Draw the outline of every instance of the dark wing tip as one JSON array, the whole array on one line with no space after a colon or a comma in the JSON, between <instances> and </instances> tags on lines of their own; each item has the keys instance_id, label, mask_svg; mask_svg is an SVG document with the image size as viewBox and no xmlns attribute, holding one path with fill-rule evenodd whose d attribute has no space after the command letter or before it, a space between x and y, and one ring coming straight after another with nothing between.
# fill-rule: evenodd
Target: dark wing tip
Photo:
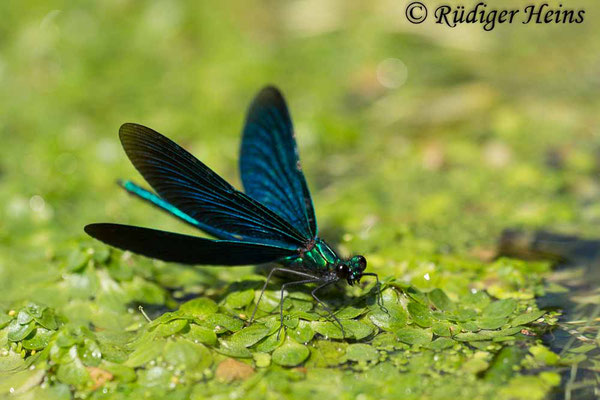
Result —
<instances>
[{"instance_id":1,"label":"dark wing tip","mask_svg":"<svg viewBox=\"0 0 600 400\"><path fill-rule=\"evenodd\" d=\"M149 128L145 126L135 123L124 123L119 129L119 137L122 143L128 138L138 136L141 134L148 134L153 135L157 133Z\"/></svg>"},{"instance_id":2,"label":"dark wing tip","mask_svg":"<svg viewBox=\"0 0 600 400\"><path fill-rule=\"evenodd\" d=\"M114 224L106 223L96 223L92 224L89 224L84 227L84 231L90 236L96 239L103 241L107 234L111 234L115 231Z\"/></svg>"},{"instance_id":3,"label":"dark wing tip","mask_svg":"<svg viewBox=\"0 0 600 400\"><path fill-rule=\"evenodd\" d=\"M151 129L147 127L137 123L127 122L122 124L119 130L120 132L123 131L125 132L130 131L134 131L142 129L142 130Z\"/></svg>"},{"instance_id":4,"label":"dark wing tip","mask_svg":"<svg viewBox=\"0 0 600 400\"><path fill-rule=\"evenodd\" d=\"M283 95L281 91L274 85L267 85L260 90L256 96L253 103L272 102L281 102L285 103Z\"/></svg>"},{"instance_id":5,"label":"dark wing tip","mask_svg":"<svg viewBox=\"0 0 600 400\"><path fill-rule=\"evenodd\" d=\"M264 86L259 92L258 96L265 95L278 95L282 97L282 94L280 89L276 86L272 84L267 84L269 85Z\"/></svg>"},{"instance_id":6,"label":"dark wing tip","mask_svg":"<svg viewBox=\"0 0 600 400\"><path fill-rule=\"evenodd\" d=\"M289 113L287 104L280 90L275 85L267 85L260 90L253 100L249 108L247 117L260 119L261 112L265 108L274 107L280 111L288 120L289 118Z\"/></svg>"},{"instance_id":7,"label":"dark wing tip","mask_svg":"<svg viewBox=\"0 0 600 400\"><path fill-rule=\"evenodd\" d=\"M135 130L137 130L135 129L141 125L134 123L129 123L129 122L121 125L121 126L119 129L119 135L122 139L123 135L125 135Z\"/></svg>"},{"instance_id":8,"label":"dark wing tip","mask_svg":"<svg viewBox=\"0 0 600 400\"><path fill-rule=\"evenodd\" d=\"M125 152L134 165L139 170L137 161L141 158L139 154L140 150L148 151L152 144L158 144L162 147L167 146L179 147L163 135L152 129L136 123L124 123L119 130L119 137Z\"/></svg>"}]
</instances>

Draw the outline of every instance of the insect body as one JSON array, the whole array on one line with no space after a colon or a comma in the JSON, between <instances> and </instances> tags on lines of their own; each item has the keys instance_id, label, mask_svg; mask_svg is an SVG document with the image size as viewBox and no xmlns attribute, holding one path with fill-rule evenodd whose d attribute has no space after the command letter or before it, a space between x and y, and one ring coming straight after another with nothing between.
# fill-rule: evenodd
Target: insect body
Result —
<instances>
[{"instance_id":1,"label":"insect body","mask_svg":"<svg viewBox=\"0 0 600 400\"><path fill-rule=\"evenodd\" d=\"M317 238L305 249L300 249L298 255L289 256L279 261L281 264L293 269L311 271L314 273L322 275L330 275L332 280L345 279L351 285L362 277L364 269L366 268L366 259L362 256L355 256L348 260L342 260L328 244L321 239Z\"/></svg>"},{"instance_id":2,"label":"insect body","mask_svg":"<svg viewBox=\"0 0 600 400\"><path fill-rule=\"evenodd\" d=\"M217 239L216 240L133 226L109 223L89 224L84 229L89 235L110 245L161 260L186 264L215 265L244 265L275 262L281 265L272 270L265 283L264 290L273 272L282 272L300 278L282 285L282 302L285 287L298 284L317 283L312 295L332 316L339 325L339 321L316 295L317 290L345 279L351 286L367 275L378 277L373 273L365 273L366 261L363 256L355 256L349 259L340 258L319 236L311 196L300 166L291 119L283 97L275 87L265 87L256 97L249 109L243 132L240 160L240 171L245 192L238 191L200 161L168 138L142 125L127 123L120 127L119 136L126 153L132 163L154 190L149 191L128 180L121 183L125 190Z\"/></svg>"}]
</instances>

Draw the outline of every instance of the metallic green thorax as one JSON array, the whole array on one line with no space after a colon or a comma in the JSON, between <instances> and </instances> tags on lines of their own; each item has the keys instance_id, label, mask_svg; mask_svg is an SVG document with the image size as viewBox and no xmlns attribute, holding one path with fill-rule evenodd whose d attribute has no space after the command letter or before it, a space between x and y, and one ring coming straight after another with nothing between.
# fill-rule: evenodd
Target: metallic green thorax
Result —
<instances>
[{"instance_id":1,"label":"metallic green thorax","mask_svg":"<svg viewBox=\"0 0 600 400\"><path fill-rule=\"evenodd\" d=\"M303 250L297 255L287 257L279 262L287 267L295 269L311 271L317 274L322 274L332 272L338 264L342 261L338 255L322 240L317 238L312 246L305 250Z\"/></svg>"},{"instance_id":2,"label":"metallic green thorax","mask_svg":"<svg viewBox=\"0 0 600 400\"><path fill-rule=\"evenodd\" d=\"M340 279L345 279L351 285L360 281L366 266L366 261L364 257L359 255L354 256L349 259L342 259L322 240L317 238L305 248L299 250L297 255L287 257L279 261L283 266L296 270L302 270L316 277L321 277L327 281L336 281Z\"/></svg>"}]
</instances>

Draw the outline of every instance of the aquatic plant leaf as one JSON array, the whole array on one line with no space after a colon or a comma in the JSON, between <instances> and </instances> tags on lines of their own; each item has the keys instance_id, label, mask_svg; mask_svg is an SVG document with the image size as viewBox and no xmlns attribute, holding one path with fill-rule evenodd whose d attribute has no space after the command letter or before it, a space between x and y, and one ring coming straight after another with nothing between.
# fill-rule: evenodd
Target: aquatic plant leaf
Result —
<instances>
[{"instance_id":1,"label":"aquatic plant leaf","mask_svg":"<svg viewBox=\"0 0 600 400\"><path fill-rule=\"evenodd\" d=\"M350 344L346 350L346 355L349 360L359 362L364 362L375 361L379 359L379 352L372 346L367 344L359 343L353 343L355 344Z\"/></svg>"},{"instance_id":2,"label":"aquatic plant leaf","mask_svg":"<svg viewBox=\"0 0 600 400\"><path fill-rule=\"evenodd\" d=\"M272 355L272 361L276 364L287 367L291 367L296 366L300 364L307 359L310 354L309 349L305 346L297 343L293 341L288 341L274 351Z\"/></svg>"}]
</instances>

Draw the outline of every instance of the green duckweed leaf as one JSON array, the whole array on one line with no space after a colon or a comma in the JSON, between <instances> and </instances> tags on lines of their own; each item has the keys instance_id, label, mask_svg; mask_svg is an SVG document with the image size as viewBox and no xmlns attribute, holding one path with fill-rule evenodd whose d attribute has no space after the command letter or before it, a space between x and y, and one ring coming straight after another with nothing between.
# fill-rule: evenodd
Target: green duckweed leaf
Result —
<instances>
[{"instance_id":1,"label":"green duckweed leaf","mask_svg":"<svg viewBox=\"0 0 600 400\"><path fill-rule=\"evenodd\" d=\"M131 367L138 367L143 365L155 359L162 354L163 349L166 344L166 340L148 340L138 344L135 349L130 355L128 359L125 363L126 366Z\"/></svg>"},{"instance_id":2,"label":"green duckweed leaf","mask_svg":"<svg viewBox=\"0 0 600 400\"><path fill-rule=\"evenodd\" d=\"M161 324L156 327L156 333L161 336L165 337L173 335L181 331L188 326L188 320L184 319L176 319L165 323Z\"/></svg>"},{"instance_id":3,"label":"green duckweed leaf","mask_svg":"<svg viewBox=\"0 0 600 400\"><path fill-rule=\"evenodd\" d=\"M214 331L208 328L194 324L190 324L189 331L184 335L188 338L194 342L201 343L212 346L217 343L217 337Z\"/></svg>"},{"instance_id":4,"label":"green duckweed leaf","mask_svg":"<svg viewBox=\"0 0 600 400\"><path fill-rule=\"evenodd\" d=\"M300 320L295 328L291 328L287 330L287 334L298 343L307 343L311 341L315 334L315 333L311 326L310 322L302 320Z\"/></svg>"},{"instance_id":5,"label":"green duckweed leaf","mask_svg":"<svg viewBox=\"0 0 600 400\"><path fill-rule=\"evenodd\" d=\"M22 325L16 319L12 320L8 327L8 340L15 342L23 340L26 337L34 330L36 325L34 321L30 321L29 323Z\"/></svg>"},{"instance_id":6,"label":"green duckweed leaf","mask_svg":"<svg viewBox=\"0 0 600 400\"><path fill-rule=\"evenodd\" d=\"M310 354L309 349L305 346L292 341L288 341L274 351L272 355L272 361L276 364L283 366L290 367L296 366L300 364L307 359Z\"/></svg>"},{"instance_id":7,"label":"green duckweed leaf","mask_svg":"<svg viewBox=\"0 0 600 400\"><path fill-rule=\"evenodd\" d=\"M98 345L96 341L86 337L83 341L83 345L78 347L78 351L79 357L83 363L87 366L98 366L102 359L102 354Z\"/></svg>"},{"instance_id":8,"label":"green duckweed leaf","mask_svg":"<svg viewBox=\"0 0 600 400\"><path fill-rule=\"evenodd\" d=\"M207 316L203 321L206 326L213 330L217 333L227 330L231 332L236 332L243 328L244 322L241 320L228 315L219 313L215 313Z\"/></svg>"},{"instance_id":9,"label":"green duckweed leaf","mask_svg":"<svg viewBox=\"0 0 600 400\"><path fill-rule=\"evenodd\" d=\"M299 319L295 317L287 316L285 316L283 320L283 325L286 327L291 328L293 329L297 327L299 323Z\"/></svg>"},{"instance_id":10,"label":"green duckweed leaf","mask_svg":"<svg viewBox=\"0 0 600 400\"><path fill-rule=\"evenodd\" d=\"M316 321L320 319L321 317L320 315L314 312L300 311L293 311L290 315L290 316L295 317L308 321Z\"/></svg>"},{"instance_id":11,"label":"green duckweed leaf","mask_svg":"<svg viewBox=\"0 0 600 400\"><path fill-rule=\"evenodd\" d=\"M257 352L253 354L253 357L256 367L260 368L264 368L268 367L271 363L271 355L267 353Z\"/></svg>"},{"instance_id":12,"label":"green duckweed leaf","mask_svg":"<svg viewBox=\"0 0 600 400\"><path fill-rule=\"evenodd\" d=\"M173 341L168 341L164 348L163 353L166 362L183 369L189 369L193 368L204 369L209 367L212 363L212 357L210 352L207 348L200 344L196 344L185 339L180 339Z\"/></svg>"},{"instance_id":13,"label":"green duckweed leaf","mask_svg":"<svg viewBox=\"0 0 600 400\"><path fill-rule=\"evenodd\" d=\"M397 336L392 333L381 333L376 336L373 340L371 344L378 349L382 349L390 351L400 348L406 345L399 341Z\"/></svg>"},{"instance_id":14,"label":"green duckweed leaf","mask_svg":"<svg viewBox=\"0 0 600 400\"><path fill-rule=\"evenodd\" d=\"M341 322L344 329L343 333L338 323L317 321L311 323L312 329L326 338L333 339L345 339L352 338L358 340L360 340L370 335L373 331L372 327L356 320L342 320Z\"/></svg>"},{"instance_id":15,"label":"green duckweed leaf","mask_svg":"<svg viewBox=\"0 0 600 400\"><path fill-rule=\"evenodd\" d=\"M483 316L490 318L500 318L507 317L513 313L516 308L517 302L513 299L505 299L492 302L483 310Z\"/></svg>"},{"instance_id":16,"label":"green duckweed leaf","mask_svg":"<svg viewBox=\"0 0 600 400\"><path fill-rule=\"evenodd\" d=\"M314 306L313 300L312 297L309 299L303 299L305 298L300 299L294 298L290 296L290 301L292 308L293 311L310 311Z\"/></svg>"},{"instance_id":17,"label":"green duckweed leaf","mask_svg":"<svg viewBox=\"0 0 600 400\"><path fill-rule=\"evenodd\" d=\"M179 309L180 312L185 315L189 315L197 318L201 318L211 314L215 314L218 310L218 305L212 300L207 298L201 297L186 302L181 305Z\"/></svg>"},{"instance_id":18,"label":"green duckweed leaf","mask_svg":"<svg viewBox=\"0 0 600 400\"><path fill-rule=\"evenodd\" d=\"M533 311L529 313L521 314L512 319L511 324L511 325L516 326L525 325L537 320L538 319L542 317L546 312L543 310L536 310L538 311Z\"/></svg>"},{"instance_id":19,"label":"green duckweed leaf","mask_svg":"<svg viewBox=\"0 0 600 400\"><path fill-rule=\"evenodd\" d=\"M254 289L249 289L245 290L236 291L231 293L227 296L225 301L227 305L235 309L239 309L244 307L250 304L254 300L255 294Z\"/></svg>"},{"instance_id":20,"label":"green duckweed leaf","mask_svg":"<svg viewBox=\"0 0 600 400\"><path fill-rule=\"evenodd\" d=\"M517 346L506 346L496 356L491 364L490 368L486 372L484 376L485 381L499 384L505 382L514 374L517 367L522 361L525 350Z\"/></svg>"},{"instance_id":21,"label":"green duckweed leaf","mask_svg":"<svg viewBox=\"0 0 600 400\"><path fill-rule=\"evenodd\" d=\"M339 311L335 313L336 317L340 319L353 319L361 315L367 311L367 309L363 307L358 307L350 305L343 308Z\"/></svg>"},{"instance_id":22,"label":"green duckweed leaf","mask_svg":"<svg viewBox=\"0 0 600 400\"><path fill-rule=\"evenodd\" d=\"M429 303L427 295L416 288L412 286L410 286L404 289L404 290L407 295L412 299L418 303L425 306Z\"/></svg>"},{"instance_id":23,"label":"green duckweed leaf","mask_svg":"<svg viewBox=\"0 0 600 400\"><path fill-rule=\"evenodd\" d=\"M432 324L432 331L436 336L447 337L451 336L456 328L455 325L453 325L446 321L437 321Z\"/></svg>"},{"instance_id":24,"label":"green duckweed leaf","mask_svg":"<svg viewBox=\"0 0 600 400\"><path fill-rule=\"evenodd\" d=\"M560 360L560 356L553 352L543 345L539 344L529 348L529 352L533 355L535 360L545 365L556 365Z\"/></svg>"},{"instance_id":25,"label":"green duckweed leaf","mask_svg":"<svg viewBox=\"0 0 600 400\"><path fill-rule=\"evenodd\" d=\"M102 340L98 342L100 352L104 361L108 361L114 363L122 363L126 361L128 357L128 354L125 350L124 346L118 344L112 343L109 341Z\"/></svg>"},{"instance_id":26,"label":"green duckweed leaf","mask_svg":"<svg viewBox=\"0 0 600 400\"><path fill-rule=\"evenodd\" d=\"M454 311L456 307L454 303L450 299L441 289L436 288L429 292L427 295L430 301L438 310L447 311Z\"/></svg>"},{"instance_id":27,"label":"green duckweed leaf","mask_svg":"<svg viewBox=\"0 0 600 400\"><path fill-rule=\"evenodd\" d=\"M267 326L257 323L255 323L239 331L234 333L228 340L228 342L234 345L242 347L249 347L255 344L268 335L270 330Z\"/></svg>"},{"instance_id":28,"label":"green duckweed leaf","mask_svg":"<svg viewBox=\"0 0 600 400\"><path fill-rule=\"evenodd\" d=\"M466 308L462 308L457 310L453 313L451 318L453 321L464 322L470 321L477 317L477 313L474 310Z\"/></svg>"},{"instance_id":29,"label":"green duckweed leaf","mask_svg":"<svg viewBox=\"0 0 600 400\"><path fill-rule=\"evenodd\" d=\"M93 249L92 258L97 262L101 264L105 264L109 261L111 252L109 248L105 246L101 246Z\"/></svg>"},{"instance_id":30,"label":"green duckweed leaf","mask_svg":"<svg viewBox=\"0 0 600 400\"><path fill-rule=\"evenodd\" d=\"M8 350L8 351L0 355L0 372L3 376L5 372L7 377L9 373L21 370L25 367L25 362L21 354L12 350Z\"/></svg>"},{"instance_id":31,"label":"green duckweed leaf","mask_svg":"<svg viewBox=\"0 0 600 400\"><path fill-rule=\"evenodd\" d=\"M136 277L130 281L125 281L121 283L123 289L128 296L130 301L134 301L139 303L160 305L165 303L166 298L166 294L163 288L152 282Z\"/></svg>"},{"instance_id":32,"label":"green duckweed leaf","mask_svg":"<svg viewBox=\"0 0 600 400\"><path fill-rule=\"evenodd\" d=\"M377 361L379 358L379 352L372 346L367 344L359 343L350 344L347 348L346 353L347 358L352 361L361 362Z\"/></svg>"},{"instance_id":33,"label":"green duckweed leaf","mask_svg":"<svg viewBox=\"0 0 600 400\"><path fill-rule=\"evenodd\" d=\"M505 317L489 317L483 316L485 317L480 318L475 321L476 326L481 329L485 329L490 330L497 329L501 327L507 323L508 319Z\"/></svg>"},{"instance_id":34,"label":"green duckweed leaf","mask_svg":"<svg viewBox=\"0 0 600 400\"><path fill-rule=\"evenodd\" d=\"M34 334L29 336L27 339L23 340L23 348L31 350L37 350L42 349L48 346L50 340L56 332L40 327L34 330Z\"/></svg>"},{"instance_id":35,"label":"green duckweed leaf","mask_svg":"<svg viewBox=\"0 0 600 400\"><path fill-rule=\"evenodd\" d=\"M478 374L485 370L489 367L489 363L488 359L489 357L489 353L481 351L478 351L463 364L461 369L471 374Z\"/></svg>"},{"instance_id":36,"label":"green duckweed leaf","mask_svg":"<svg viewBox=\"0 0 600 400\"><path fill-rule=\"evenodd\" d=\"M155 366L147 369L143 369L138 372L138 383L146 387L166 387L170 384L172 377L172 373L168 369L161 366Z\"/></svg>"},{"instance_id":37,"label":"green duckweed leaf","mask_svg":"<svg viewBox=\"0 0 600 400\"><path fill-rule=\"evenodd\" d=\"M382 300L383 302L386 307L390 304L395 304L397 303L399 298L398 293L398 291L391 288L386 288L381 294Z\"/></svg>"},{"instance_id":38,"label":"green duckweed leaf","mask_svg":"<svg viewBox=\"0 0 600 400\"><path fill-rule=\"evenodd\" d=\"M37 323L45 328L50 330L54 330L58 329L58 322L53 310L48 308L44 310L41 316L42 317L34 317Z\"/></svg>"},{"instance_id":39,"label":"green duckweed leaf","mask_svg":"<svg viewBox=\"0 0 600 400\"><path fill-rule=\"evenodd\" d=\"M314 367L329 367L338 365L346 362L346 351L348 344L344 342L336 342L328 340L315 340L310 348L311 355L306 364L307 366Z\"/></svg>"},{"instance_id":40,"label":"green duckweed leaf","mask_svg":"<svg viewBox=\"0 0 600 400\"><path fill-rule=\"evenodd\" d=\"M17 316L17 322L22 325L27 324L33 320L33 316L26 310L24 309L20 311L19 312Z\"/></svg>"},{"instance_id":41,"label":"green duckweed leaf","mask_svg":"<svg viewBox=\"0 0 600 400\"><path fill-rule=\"evenodd\" d=\"M101 368L109 372L121 381L126 383L135 381L137 378L134 368L128 367L124 365L110 362L103 362Z\"/></svg>"},{"instance_id":42,"label":"green duckweed leaf","mask_svg":"<svg viewBox=\"0 0 600 400\"><path fill-rule=\"evenodd\" d=\"M398 304L388 304L385 311L379 307L369 312L368 317L373 324L382 329L388 331L397 329L406 325L407 315L404 309Z\"/></svg>"},{"instance_id":43,"label":"green duckweed leaf","mask_svg":"<svg viewBox=\"0 0 600 400\"><path fill-rule=\"evenodd\" d=\"M466 321L464 322L459 322L458 325L460 328L460 330L465 331L475 332L480 330L479 326L474 322L472 321Z\"/></svg>"},{"instance_id":44,"label":"green duckweed leaf","mask_svg":"<svg viewBox=\"0 0 600 400\"><path fill-rule=\"evenodd\" d=\"M407 309L410 315L412 320L418 325L422 327L430 327L432 324L432 314L430 309L426 306L420 303L414 302L408 302Z\"/></svg>"},{"instance_id":45,"label":"green duckweed leaf","mask_svg":"<svg viewBox=\"0 0 600 400\"><path fill-rule=\"evenodd\" d=\"M220 346L214 349L218 352L224 355L235 358L252 358L252 352L246 348L246 347L236 343L230 342L226 340L220 340L219 342Z\"/></svg>"},{"instance_id":46,"label":"green duckweed leaf","mask_svg":"<svg viewBox=\"0 0 600 400\"><path fill-rule=\"evenodd\" d=\"M491 301L489 295L484 291L479 290L477 291L471 292L466 296L465 296L460 300L464 306L471 307L481 310L485 309Z\"/></svg>"},{"instance_id":47,"label":"green duckweed leaf","mask_svg":"<svg viewBox=\"0 0 600 400\"><path fill-rule=\"evenodd\" d=\"M432 338L432 333L430 329L423 329L417 328L406 327L396 330L395 333L396 335L401 342L412 345L418 345L422 346L427 344L431 342Z\"/></svg>"},{"instance_id":48,"label":"green duckweed leaf","mask_svg":"<svg viewBox=\"0 0 600 400\"><path fill-rule=\"evenodd\" d=\"M274 333L261 340L255 347L257 351L262 352L269 353L271 352L283 344L285 337L283 331L278 337L277 333Z\"/></svg>"},{"instance_id":49,"label":"green duckweed leaf","mask_svg":"<svg viewBox=\"0 0 600 400\"><path fill-rule=\"evenodd\" d=\"M439 351L442 350L452 347L456 342L453 340L447 337L439 337L433 341L428 344L427 347L433 350Z\"/></svg>"},{"instance_id":50,"label":"green duckweed leaf","mask_svg":"<svg viewBox=\"0 0 600 400\"><path fill-rule=\"evenodd\" d=\"M72 272L77 272L81 270L87 264L91 257L91 255L89 252L79 249L74 249L70 254L66 262L66 267L67 271Z\"/></svg>"},{"instance_id":51,"label":"green duckweed leaf","mask_svg":"<svg viewBox=\"0 0 600 400\"><path fill-rule=\"evenodd\" d=\"M61 382L81 388L87 385L90 379L90 376L88 371L77 355L77 348L74 346L68 350L68 356L63 363L59 363L56 375L57 379Z\"/></svg>"}]
</instances>

